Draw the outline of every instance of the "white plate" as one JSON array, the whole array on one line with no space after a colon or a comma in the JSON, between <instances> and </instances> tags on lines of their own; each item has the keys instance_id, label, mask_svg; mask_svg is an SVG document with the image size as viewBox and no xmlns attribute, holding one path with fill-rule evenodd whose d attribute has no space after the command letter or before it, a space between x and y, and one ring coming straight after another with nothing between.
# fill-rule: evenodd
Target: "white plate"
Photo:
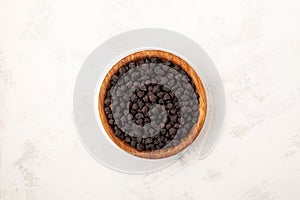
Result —
<instances>
[{"instance_id":1,"label":"white plate","mask_svg":"<svg viewBox=\"0 0 300 200\"><path fill-rule=\"evenodd\" d=\"M160 159L145 159L134 156L124 151L112 142L105 132L99 118L97 106L97 99L101 83L105 75L112 65L125 56L137 51L149 49L163 50L174 54L180 57L189 63L199 75L203 82L207 95L208 112L204 126L198 138L193 142L192 146L196 145L202 148L195 148L198 150L197 155L201 158L205 157L212 149L216 143L220 135L225 113L225 98L223 86L221 79L212 61L204 51L198 44L186 37L178 33L172 31L159 29L140 29L117 35L106 41L94 50L84 63L78 75L75 86L73 99L74 117L77 129L83 145L84 145L89 153L99 162L109 167L119 171L131 173L138 173L149 172L160 169L170 164L178 159L185 151L171 157Z\"/></svg>"}]
</instances>

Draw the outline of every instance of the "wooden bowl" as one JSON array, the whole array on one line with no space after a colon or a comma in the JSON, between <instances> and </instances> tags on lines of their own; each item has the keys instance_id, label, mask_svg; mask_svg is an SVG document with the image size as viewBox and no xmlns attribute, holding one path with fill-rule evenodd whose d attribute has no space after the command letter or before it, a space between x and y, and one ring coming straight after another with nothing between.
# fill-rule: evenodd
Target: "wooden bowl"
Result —
<instances>
[{"instance_id":1,"label":"wooden bowl","mask_svg":"<svg viewBox=\"0 0 300 200\"><path fill-rule=\"evenodd\" d=\"M203 126L205 120L207 108L206 96L204 87L199 77L192 67L185 61L177 56L168 52L159 50L143 50L129 55L125 57L112 66L112 67L106 75L102 83L99 94L98 99L98 108L100 119L105 130L108 135L113 142L122 149L131 154L143 158L152 159L156 159L168 157L176 154L180 152L191 144L196 138L199 134ZM114 74L118 72L119 68L133 61L136 61L151 57L156 57L163 61L166 60L178 65L188 74L196 88L195 90L199 97L199 114L198 121L194 125L186 138L182 139L178 145L173 147L150 151L139 151L114 135L114 131L109 124L107 117L104 111L104 102L111 78Z\"/></svg>"}]
</instances>

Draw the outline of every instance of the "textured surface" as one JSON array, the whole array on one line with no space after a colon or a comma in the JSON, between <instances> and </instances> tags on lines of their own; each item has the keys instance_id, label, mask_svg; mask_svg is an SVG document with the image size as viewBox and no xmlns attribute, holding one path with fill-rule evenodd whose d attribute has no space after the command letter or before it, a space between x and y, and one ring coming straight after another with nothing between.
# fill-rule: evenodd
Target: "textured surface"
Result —
<instances>
[{"instance_id":1,"label":"textured surface","mask_svg":"<svg viewBox=\"0 0 300 200\"><path fill-rule=\"evenodd\" d=\"M297 0L277 1L266 0L190 1L141 1L117 0L97 1L49 0L33 1L0 0L0 175L0 200L21 199L121 199L200 199L267 200L300 200L300 125L299 121L300 103L300 34L299 13L300 5ZM98 45L111 36L125 31L145 27L167 28L183 33L203 46L215 63L224 82L227 99L227 114L221 139L212 153L203 160L199 160L196 148L191 149L178 161L169 167L156 173L141 175L130 175L113 171L99 164L85 151L74 131L72 115L72 95L75 79L81 65L90 52Z\"/></svg>"}]
</instances>

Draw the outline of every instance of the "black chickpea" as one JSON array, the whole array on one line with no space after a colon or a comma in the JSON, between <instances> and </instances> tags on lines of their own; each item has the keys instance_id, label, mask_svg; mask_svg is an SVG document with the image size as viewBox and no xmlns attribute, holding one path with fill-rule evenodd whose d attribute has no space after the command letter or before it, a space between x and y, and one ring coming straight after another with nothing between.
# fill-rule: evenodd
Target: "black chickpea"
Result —
<instances>
[{"instance_id":1,"label":"black chickpea","mask_svg":"<svg viewBox=\"0 0 300 200\"><path fill-rule=\"evenodd\" d=\"M186 72L182 70L180 66L176 65L169 61L162 61L156 57L152 57L147 59L142 59L135 62L131 62L127 65L122 67L114 74L110 80L110 86L108 87L104 102L104 109L109 125L113 128L115 136L122 140L132 147L140 151L147 151L158 150L164 148L168 145L170 147L178 145L181 139L186 137L197 120L199 116L198 105L198 97L193 91L194 87L191 79ZM139 129L133 130L134 133L125 132L122 128L127 126L129 121L133 122L138 127L144 127L143 131ZM144 70L146 75L150 78L141 84L139 81L142 74L139 70L133 70L138 69ZM119 80L123 83L116 92L116 100L112 99L113 90ZM124 91L131 87L137 87L127 100ZM187 80L188 83L181 83L180 80Z\"/></svg>"}]
</instances>

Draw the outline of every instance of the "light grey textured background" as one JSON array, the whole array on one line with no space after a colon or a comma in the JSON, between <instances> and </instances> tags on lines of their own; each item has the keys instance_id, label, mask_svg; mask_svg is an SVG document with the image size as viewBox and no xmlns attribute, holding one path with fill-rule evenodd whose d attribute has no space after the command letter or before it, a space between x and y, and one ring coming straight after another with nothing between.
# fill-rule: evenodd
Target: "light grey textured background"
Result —
<instances>
[{"instance_id":1,"label":"light grey textured background","mask_svg":"<svg viewBox=\"0 0 300 200\"><path fill-rule=\"evenodd\" d=\"M161 199L188 199L277 200L300 200L300 125L299 121L300 105L300 32L299 14L300 4L297 0L276 1L266 0L212 0L168 1L100 0L96 1L54 0L0 0L0 172L0 200L37 199L49 200L56 199L138 199L152 200ZM215 149L205 160L198 160L197 152L189 151L177 162L164 170L154 173L142 175L132 175L119 173L100 165L85 151L75 133L72 115L72 96L75 79L82 63L93 49L108 38L124 31L147 27L166 28L182 33L199 43L207 52L214 61L224 82L227 99L227 115L222 137Z\"/></svg>"}]
</instances>

